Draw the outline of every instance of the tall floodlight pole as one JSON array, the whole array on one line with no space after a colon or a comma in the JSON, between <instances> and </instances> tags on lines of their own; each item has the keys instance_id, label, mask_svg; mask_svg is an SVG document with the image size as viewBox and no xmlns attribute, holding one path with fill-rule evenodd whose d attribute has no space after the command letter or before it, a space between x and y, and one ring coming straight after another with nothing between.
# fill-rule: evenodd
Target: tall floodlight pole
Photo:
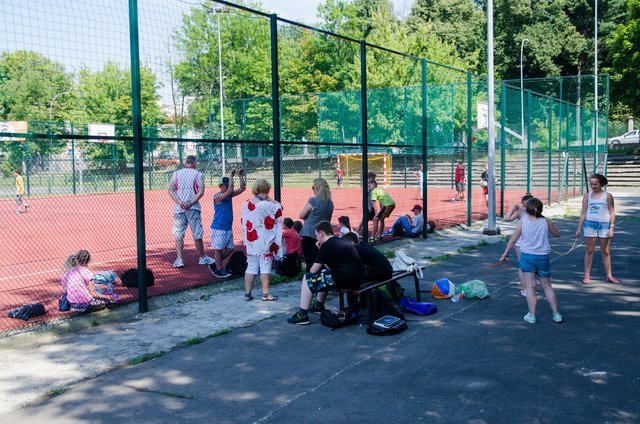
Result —
<instances>
[{"instance_id":1,"label":"tall floodlight pole","mask_svg":"<svg viewBox=\"0 0 640 424\"><path fill-rule=\"evenodd\" d=\"M223 8L216 8L217 25L218 57L219 83L219 93L220 115L220 133L222 142L221 146L222 150L221 154L222 166L222 175L226 175L226 157L224 139L225 141L224 122L224 111L223 106L224 102L223 97L222 63L221 52L222 54L221 39L221 26L220 15L223 11Z\"/></svg>"},{"instance_id":2,"label":"tall floodlight pole","mask_svg":"<svg viewBox=\"0 0 640 424\"><path fill-rule=\"evenodd\" d=\"M493 26L493 0L488 0L487 9L487 17L488 15L487 27L488 47L487 45L488 68L488 75L487 79L488 91L488 218L487 227L484 228L483 234L490 235L495 235L500 233L500 229L496 227L495 188L494 169L495 161L495 124L494 83Z\"/></svg>"},{"instance_id":3,"label":"tall floodlight pole","mask_svg":"<svg viewBox=\"0 0 640 424\"><path fill-rule=\"evenodd\" d=\"M526 38L524 38L521 43L520 56L520 86L521 94L520 92L521 102L521 127L522 145L524 149L526 146L525 142L526 138L525 134L524 111L524 107L523 84L523 53L524 43L530 41ZM528 167L531 164L527 164Z\"/></svg>"},{"instance_id":4,"label":"tall floodlight pole","mask_svg":"<svg viewBox=\"0 0 640 424\"><path fill-rule=\"evenodd\" d=\"M597 172L598 162L598 123L599 119L598 114L599 109L598 104L598 0L595 0L594 3L595 7L594 32L594 111L595 115L594 134L595 152L596 152L594 160L594 173Z\"/></svg>"}]
</instances>

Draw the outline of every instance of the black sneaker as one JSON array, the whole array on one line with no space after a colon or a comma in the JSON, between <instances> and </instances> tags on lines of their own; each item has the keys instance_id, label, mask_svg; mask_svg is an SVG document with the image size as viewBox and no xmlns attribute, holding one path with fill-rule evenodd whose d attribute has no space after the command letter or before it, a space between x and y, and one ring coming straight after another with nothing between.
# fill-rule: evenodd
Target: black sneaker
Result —
<instances>
[{"instance_id":1,"label":"black sneaker","mask_svg":"<svg viewBox=\"0 0 640 424\"><path fill-rule=\"evenodd\" d=\"M325 310L325 309L324 305L319 303L316 299L313 299L311 304L309 308L309 312L312 313L318 313L318 314Z\"/></svg>"},{"instance_id":2,"label":"black sneaker","mask_svg":"<svg viewBox=\"0 0 640 424\"><path fill-rule=\"evenodd\" d=\"M287 322L293 324L301 325L305 325L310 324L310 321L308 315L303 317L299 315L299 312L296 312L294 315L287 319Z\"/></svg>"}]
</instances>

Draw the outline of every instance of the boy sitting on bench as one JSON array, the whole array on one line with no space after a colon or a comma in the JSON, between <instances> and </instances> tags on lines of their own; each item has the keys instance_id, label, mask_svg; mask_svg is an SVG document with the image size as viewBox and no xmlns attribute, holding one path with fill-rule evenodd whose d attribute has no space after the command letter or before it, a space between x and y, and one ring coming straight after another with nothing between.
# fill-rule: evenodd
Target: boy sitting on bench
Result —
<instances>
[{"instance_id":1,"label":"boy sitting on bench","mask_svg":"<svg viewBox=\"0 0 640 424\"><path fill-rule=\"evenodd\" d=\"M310 323L308 312L321 312L324 308L324 301L327 296L327 291L332 288L343 289L350 289L359 287L363 281L363 265L357 250L351 242L334 236L331 224L327 221L322 221L315 228L315 232L319 251L314 263L303 279L301 285L300 308L293 316L287 319L289 323L301 325L305 325ZM314 294L317 294L317 299L312 299Z\"/></svg>"}]
</instances>

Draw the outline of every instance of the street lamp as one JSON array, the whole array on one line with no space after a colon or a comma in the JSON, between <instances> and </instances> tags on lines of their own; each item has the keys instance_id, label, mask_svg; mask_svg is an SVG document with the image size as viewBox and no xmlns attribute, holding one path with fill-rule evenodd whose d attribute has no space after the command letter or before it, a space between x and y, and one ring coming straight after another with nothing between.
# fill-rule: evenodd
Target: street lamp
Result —
<instances>
[{"instance_id":1,"label":"street lamp","mask_svg":"<svg viewBox=\"0 0 640 424\"><path fill-rule=\"evenodd\" d=\"M594 88L594 109L595 115L594 132L595 130L594 139L595 150L594 167L594 174L597 170L598 164L598 119L599 121L598 112L598 0L595 0L594 3L595 12L594 27L594 81L595 79Z\"/></svg>"},{"instance_id":2,"label":"street lamp","mask_svg":"<svg viewBox=\"0 0 640 424\"><path fill-rule=\"evenodd\" d=\"M221 143L222 151L222 175L226 175L226 156L224 140L225 139L224 126L223 92L222 67L222 62L221 55L222 51L221 42L221 31L220 14L226 9L219 7L215 9L217 20L217 28L218 50L218 59L219 81L219 92L220 114L220 122L222 145Z\"/></svg>"},{"instance_id":3,"label":"street lamp","mask_svg":"<svg viewBox=\"0 0 640 424\"><path fill-rule=\"evenodd\" d=\"M51 101L49 107L49 133L52 133L52 110L55 100L59 97L63 95L71 94L71 92L65 91L67 92L62 92L55 95Z\"/></svg>"},{"instance_id":4,"label":"street lamp","mask_svg":"<svg viewBox=\"0 0 640 424\"><path fill-rule=\"evenodd\" d=\"M523 88L523 53L524 43L530 41L526 38L521 40L520 59L520 73L521 105L521 133L522 137L523 147L526 147L525 142L525 135L524 112Z\"/></svg>"}]
</instances>

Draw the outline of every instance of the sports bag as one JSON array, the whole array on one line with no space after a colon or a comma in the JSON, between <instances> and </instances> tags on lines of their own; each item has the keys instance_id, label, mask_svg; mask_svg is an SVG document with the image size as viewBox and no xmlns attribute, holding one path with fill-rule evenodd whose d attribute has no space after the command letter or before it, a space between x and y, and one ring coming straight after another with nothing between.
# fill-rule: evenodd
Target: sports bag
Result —
<instances>
[{"instance_id":1,"label":"sports bag","mask_svg":"<svg viewBox=\"0 0 640 424\"><path fill-rule=\"evenodd\" d=\"M241 251L234 251L231 255L227 263L226 270L231 274L236 276L243 275L247 268L247 256Z\"/></svg>"},{"instance_id":2,"label":"sports bag","mask_svg":"<svg viewBox=\"0 0 640 424\"><path fill-rule=\"evenodd\" d=\"M375 321L386 316L396 317L404 320L404 315L395 308L391 303L380 291L376 289L372 293L370 297L371 303L368 307L369 315L367 320L368 324L367 333L371 335L381 336L397 334L407 329L408 328L405 322L398 326L391 328L384 328L374 325Z\"/></svg>"},{"instance_id":3,"label":"sports bag","mask_svg":"<svg viewBox=\"0 0 640 424\"><path fill-rule=\"evenodd\" d=\"M120 277L122 282L123 286L131 288L138 288L138 273L137 268L132 268L123 272ZM145 271L147 287L153 286L155 282L153 272L147 267Z\"/></svg>"},{"instance_id":4,"label":"sports bag","mask_svg":"<svg viewBox=\"0 0 640 424\"><path fill-rule=\"evenodd\" d=\"M419 302L412 298L408 297L402 297L398 302L400 309L406 312L421 316L425 316L433 314L437 312L437 305L433 304L434 303Z\"/></svg>"},{"instance_id":5,"label":"sports bag","mask_svg":"<svg viewBox=\"0 0 640 424\"><path fill-rule=\"evenodd\" d=\"M353 324L357 321L358 315L348 310L337 313L333 311L324 309L321 313L320 320L322 325L334 329L341 328L351 324Z\"/></svg>"}]
</instances>

